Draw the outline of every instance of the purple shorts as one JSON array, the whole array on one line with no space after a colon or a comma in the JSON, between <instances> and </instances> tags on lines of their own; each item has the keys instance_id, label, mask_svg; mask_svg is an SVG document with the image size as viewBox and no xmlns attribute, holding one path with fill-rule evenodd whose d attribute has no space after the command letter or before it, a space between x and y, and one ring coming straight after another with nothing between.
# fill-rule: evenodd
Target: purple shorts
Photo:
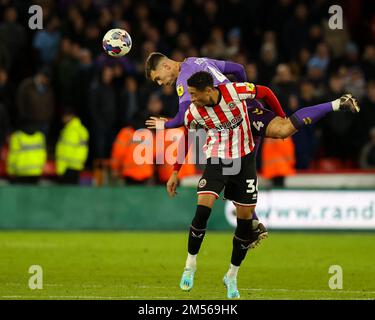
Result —
<instances>
[{"instance_id":1,"label":"purple shorts","mask_svg":"<svg viewBox=\"0 0 375 320\"><path fill-rule=\"evenodd\" d=\"M255 155L256 155L260 144L263 137L265 137L266 129L269 124L277 115L273 112L269 110L264 108L260 102L256 100L247 101L248 108L249 120L251 125L251 129L255 146L254 151Z\"/></svg>"}]
</instances>

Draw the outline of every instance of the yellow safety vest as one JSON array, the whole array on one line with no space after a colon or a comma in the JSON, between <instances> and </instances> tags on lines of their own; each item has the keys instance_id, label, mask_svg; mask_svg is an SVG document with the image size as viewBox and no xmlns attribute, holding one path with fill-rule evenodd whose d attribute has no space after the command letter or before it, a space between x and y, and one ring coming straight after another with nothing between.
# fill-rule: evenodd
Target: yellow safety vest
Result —
<instances>
[{"instance_id":1,"label":"yellow safety vest","mask_svg":"<svg viewBox=\"0 0 375 320\"><path fill-rule=\"evenodd\" d=\"M61 132L56 148L56 171L57 175L63 175L67 169L70 169L80 171L84 168L84 165L87 159L88 153L88 143L89 135L88 131L82 124L79 118L75 117L67 123Z\"/></svg>"},{"instance_id":2,"label":"yellow safety vest","mask_svg":"<svg viewBox=\"0 0 375 320\"><path fill-rule=\"evenodd\" d=\"M16 131L10 136L9 151L7 159L7 174L14 176L38 176L42 175L43 169L47 159L46 144L44 134L38 131L33 134L27 134L22 131Z\"/></svg>"}]
</instances>

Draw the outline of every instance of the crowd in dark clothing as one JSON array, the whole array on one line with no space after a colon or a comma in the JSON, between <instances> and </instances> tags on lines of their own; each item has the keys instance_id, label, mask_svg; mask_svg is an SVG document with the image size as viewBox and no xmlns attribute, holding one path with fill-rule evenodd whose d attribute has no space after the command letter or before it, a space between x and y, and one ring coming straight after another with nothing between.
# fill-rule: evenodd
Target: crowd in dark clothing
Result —
<instances>
[{"instance_id":1,"label":"crowd in dark clothing","mask_svg":"<svg viewBox=\"0 0 375 320\"><path fill-rule=\"evenodd\" d=\"M340 1L344 14L343 30L330 30L328 25L330 1L264 0L172 0L168 1L146 0L45 0L33 1L1 0L0 5L1 18L0 27L0 145L4 145L10 132L19 128L35 127L47 135L49 145L53 146L58 136L61 116L65 109L73 109L90 132L90 164L94 158L110 158L110 151L116 134L124 126L143 127L146 119L151 115L173 117L178 109L178 99L174 88L160 88L144 78L144 62L152 51L159 51L178 61L190 56L203 56L234 61L243 64L249 81L268 86L275 92L288 116L299 108L335 99L345 92L351 92L359 99L362 110L358 115L343 113L332 113L319 123L294 135L298 170L312 168L320 158L336 158L349 167L359 167L363 147L370 142L370 131L375 125L375 17L374 2L357 0ZM130 34L134 43L131 52L123 58L111 58L103 52L101 45L103 35L111 28L125 28ZM31 30L28 26L28 7L33 4L43 7L43 30Z\"/></svg>"}]
</instances>

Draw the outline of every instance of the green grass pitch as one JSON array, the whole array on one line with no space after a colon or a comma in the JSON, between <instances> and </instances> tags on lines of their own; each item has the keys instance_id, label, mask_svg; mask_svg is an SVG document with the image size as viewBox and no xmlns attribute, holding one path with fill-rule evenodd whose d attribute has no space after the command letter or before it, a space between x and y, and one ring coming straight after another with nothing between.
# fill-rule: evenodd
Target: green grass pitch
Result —
<instances>
[{"instance_id":1,"label":"green grass pitch","mask_svg":"<svg viewBox=\"0 0 375 320\"><path fill-rule=\"evenodd\" d=\"M187 233L181 232L14 232L2 231L0 235L0 299L225 299L225 292L222 282L222 278L227 269L230 258L232 237L231 233L208 232L198 260L198 269L195 280L195 286L191 292L181 292L178 286L186 255ZM375 299L375 267L374 233L320 233L270 232L270 237L254 250L250 251L239 272L238 283L242 299ZM327 284L332 275L328 273L330 265L341 265L343 272L343 290L331 290ZM28 272L30 265L40 265L43 270L43 290L31 290L28 285L29 277L33 276Z\"/></svg>"}]
</instances>

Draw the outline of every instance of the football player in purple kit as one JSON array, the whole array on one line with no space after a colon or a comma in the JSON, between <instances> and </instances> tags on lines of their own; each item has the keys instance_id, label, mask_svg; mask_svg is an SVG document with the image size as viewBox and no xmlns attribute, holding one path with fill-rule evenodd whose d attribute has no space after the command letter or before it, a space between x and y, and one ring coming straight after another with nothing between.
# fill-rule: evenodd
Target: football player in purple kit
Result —
<instances>
[{"instance_id":1,"label":"football player in purple kit","mask_svg":"<svg viewBox=\"0 0 375 320\"><path fill-rule=\"evenodd\" d=\"M146 76L160 85L176 85L177 92L180 99L180 105L179 112L174 119L168 121L164 118L151 118L145 122L148 128L171 128L183 126L185 112L191 104L190 97L187 92L187 79L196 72L204 70L209 72L213 77L215 86L229 81L224 74L233 74L239 79L246 78L243 67L239 64L203 58L189 58L182 62L174 61L159 53L154 53L149 56L146 65ZM251 128L255 143L257 137L285 138L292 135L300 129L316 122L329 112L336 111L350 111L354 113L359 112L358 101L349 93L333 101L300 109L287 119L277 99L269 88L256 84L257 97L262 99L273 108L274 112L264 109L260 103L255 100L246 101L251 124ZM182 280L184 280L182 290L189 291L193 286L193 279L196 268L196 255L189 252ZM177 175L181 164L176 163L172 174L167 184L167 191L172 198L176 193ZM259 222L254 228L252 241L249 247L254 247L267 233L267 229ZM195 221L199 220L201 229L205 229L208 217L197 211L192 223L192 228ZM187 144L185 140L185 154L187 151Z\"/></svg>"},{"instance_id":2,"label":"football player in purple kit","mask_svg":"<svg viewBox=\"0 0 375 320\"><path fill-rule=\"evenodd\" d=\"M145 122L148 129L164 129L180 127L184 126L184 115L191 102L189 93L187 91L187 79L193 74L200 71L207 71L213 76L214 82L214 86L224 83L230 82L226 76L230 74L235 76L237 82L246 82L246 74L242 65L232 62L199 57L194 57L188 58L181 62L175 61L158 52L154 52L149 55L146 62L146 77L161 85L176 86L176 90L179 98L179 110L176 116L170 120L163 118L152 117ZM305 126L313 124L323 117L326 114L332 111L339 111L343 110L350 111L354 113L359 112L359 107L355 98L350 94L344 95L333 104L327 103L303 108L295 112L291 117L287 118L277 98L271 90L264 86L257 85L258 90L258 95L266 105L271 107L272 111L265 109L261 103L255 99L246 101L250 117L255 146L255 156L262 138L265 136L273 138L285 138L292 135ZM263 224L259 222L258 218L254 212L254 226L256 238L254 238L254 246L269 235L267 230ZM173 187L175 187L174 182L176 177L171 176L173 183ZM178 171L179 167L176 163L174 171Z\"/></svg>"},{"instance_id":3,"label":"football player in purple kit","mask_svg":"<svg viewBox=\"0 0 375 320\"><path fill-rule=\"evenodd\" d=\"M199 71L208 71L213 77L215 86L224 83L230 82L226 75L233 74L238 82L244 82L247 80L245 71L242 65L228 61L223 61L206 58L191 57L186 59L182 62L174 61L163 54L158 52L154 52L149 55L146 62L146 77L161 85L176 86L176 90L179 98L179 110L176 116L172 119L168 121L164 118L151 117L146 123L147 128L152 129L166 129L180 127L184 125L184 115L191 102L189 93L187 91L187 79L195 73ZM276 115L285 119L285 114L278 100L271 90L266 87L263 87L266 92L264 99L265 103L272 108ZM257 236L255 240L257 245L260 241L268 236L267 230L263 224L259 222L258 217L254 213L254 229ZM261 104L255 100L251 100L247 102L248 106L255 108L262 108ZM261 140L261 135L254 135L255 150L257 150ZM270 116L263 112L263 116Z\"/></svg>"}]
</instances>

